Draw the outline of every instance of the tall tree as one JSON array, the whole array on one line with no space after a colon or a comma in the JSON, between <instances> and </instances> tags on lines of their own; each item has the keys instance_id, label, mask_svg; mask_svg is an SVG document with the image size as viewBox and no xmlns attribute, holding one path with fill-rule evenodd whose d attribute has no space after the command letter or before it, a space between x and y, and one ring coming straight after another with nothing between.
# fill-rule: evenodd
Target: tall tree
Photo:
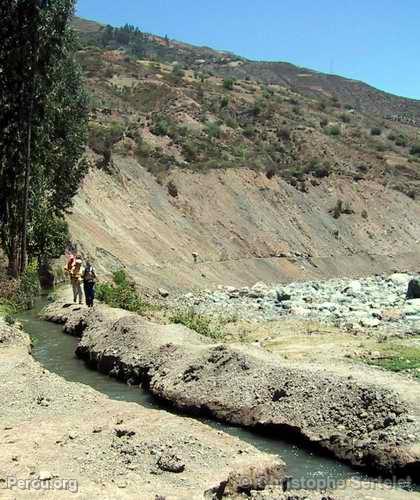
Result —
<instances>
[{"instance_id":1,"label":"tall tree","mask_svg":"<svg viewBox=\"0 0 420 500\"><path fill-rule=\"evenodd\" d=\"M0 233L0 241L9 259L9 271L13 276L23 271L26 266L28 238L35 234L31 224L36 218L37 207L49 206L53 216L60 217L67 210L86 170L86 165L80 161L86 138L87 110L87 100L82 88L82 80L74 60L75 40L68 24L73 12L74 0L3 0L0 4Z\"/></svg>"}]
</instances>

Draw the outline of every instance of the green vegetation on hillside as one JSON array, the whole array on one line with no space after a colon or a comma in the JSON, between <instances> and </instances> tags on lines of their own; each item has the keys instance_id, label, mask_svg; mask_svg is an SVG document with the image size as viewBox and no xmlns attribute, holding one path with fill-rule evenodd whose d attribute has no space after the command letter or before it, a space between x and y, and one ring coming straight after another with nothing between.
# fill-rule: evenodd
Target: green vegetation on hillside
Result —
<instances>
[{"instance_id":1,"label":"green vegetation on hillside","mask_svg":"<svg viewBox=\"0 0 420 500\"><path fill-rule=\"evenodd\" d=\"M226 63L231 68L248 67L234 56L188 47L184 50L190 55L172 64L165 51L170 50L179 55L182 51L178 44L145 34L127 25L122 29L130 38L139 37L147 43L164 48L158 58L147 52L139 59L130 48L130 43L117 46L115 38L120 31L114 30L104 46L98 38L105 30L99 30L93 45L86 44L78 56L88 77L87 84L91 97L92 113L90 144L94 151L104 156L104 165L113 151L134 157L165 185L171 169L183 168L203 173L211 169L244 168L264 172L269 181L281 178L303 193L336 176L349 176L355 182L375 179L412 197L420 194L420 172L416 164L417 157L412 147L416 142L416 128L358 112L335 96L329 98L303 95L284 85L266 84L244 74L242 78L235 74L219 76L217 71L208 70L207 62L219 56L218 69ZM118 142L117 135L107 150L98 143L97 132L119 126L121 130L131 130ZM201 53L205 62L198 62Z\"/></svg>"}]
</instances>

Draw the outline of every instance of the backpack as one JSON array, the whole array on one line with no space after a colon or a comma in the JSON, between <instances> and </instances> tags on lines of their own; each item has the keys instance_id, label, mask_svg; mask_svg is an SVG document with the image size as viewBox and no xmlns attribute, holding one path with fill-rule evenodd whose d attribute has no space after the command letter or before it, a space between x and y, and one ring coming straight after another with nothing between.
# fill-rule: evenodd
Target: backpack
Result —
<instances>
[{"instance_id":1,"label":"backpack","mask_svg":"<svg viewBox=\"0 0 420 500\"><path fill-rule=\"evenodd\" d=\"M95 271L93 266L90 266L85 269L83 277L84 279L84 281L90 282L94 282L96 278L96 276Z\"/></svg>"}]
</instances>

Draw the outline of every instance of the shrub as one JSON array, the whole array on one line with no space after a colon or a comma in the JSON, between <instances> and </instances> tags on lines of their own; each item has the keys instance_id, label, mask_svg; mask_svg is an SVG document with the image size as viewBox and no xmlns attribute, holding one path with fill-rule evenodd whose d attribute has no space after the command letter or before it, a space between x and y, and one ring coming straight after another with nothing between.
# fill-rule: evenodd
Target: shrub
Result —
<instances>
[{"instance_id":1,"label":"shrub","mask_svg":"<svg viewBox=\"0 0 420 500\"><path fill-rule=\"evenodd\" d=\"M221 130L219 125L215 122L208 122L206 125L206 129L207 135L211 138L220 138L221 134Z\"/></svg>"},{"instance_id":2,"label":"shrub","mask_svg":"<svg viewBox=\"0 0 420 500\"><path fill-rule=\"evenodd\" d=\"M317 178L324 178L329 176L330 174L330 169L329 165L316 165L312 170L312 175Z\"/></svg>"},{"instance_id":3,"label":"shrub","mask_svg":"<svg viewBox=\"0 0 420 500\"><path fill-rule=\"evenodd\" d=\"M366 209L364 209L363 211L362 209L361 216L364 219L368 219L368 213Z\"/></svg>"},{"instance_id":4,"label":"shrub","mask_svg":"<svg viewBox=\"0 0 420 500\"><path fill-rule=\"evenodd\" d=\"M224 89L229 90L233 90L235 82L233 79L229 78L225 78L223 82L223 85Z\"/></svg>"},{"instance_id":5,"label":"shrub","mask_svg":"<svg viewBox=\"0 0 420 500\"><path fill-rule=\"evenodd\" d=\"M382 129L381 129L378 127L373 127L370 132L372 136L380 136L382 133Z\"/></svg>"},{"instance_id":6,"label":"shrub","mask_svg":"<svg viewBox=\"0 0 420 500\"><path fill-rule=\"evenodd\" d=\"M243 132L243 135L248 138L252 138L255 137L256 133L256 128L252 125L248 124L245 128Z\"/></svg>"},{"instance_id":7,"label":"shrub","mask_svg":"<svg viewBox=\"0 0 420 500\"><path fill-rule=\"evenodd\" d=\"M340 198L339 201L338 199L335 206L333 209L333 217L336 219L338 219L341 215L343 212L343 202Z\"/></svg>"},{"instance_id":8,"label":"shrub","mask_svg":"<svg viewBox=\"0 0 420 500\"><path fill-rule=\"evenodd\" d=\"M173 68L171 75L170 74L169 79L175 83L180 83L184 77L185 76L185 72L180 64L176 64Z\"/></svg>"},{"instance_id":9,"label":"shrub","mask_svg":"<svg viewBox=\"0 0 420 500\"><path fill-rule=\"evenodd\" d=\"M4 321L5 321L7 325L11 326L14 325L16 320L15 319L12 315L8 314L4 317Z\"/></svg>"},{"instance_id":10,"label":"shrub","mask_svg":"<svg viewBox=\"0 0 420 500\"><path fill-rule=\"evenodd\" d=\"M277 134L278 138L288 142L291 138L290 130L286 128L282 128L278 130Z\"/></svg>"},{"instance_id":11,"label":"shrub","mask_svg":"<svg viewBox=\"0 0 420 500\"><path fill-rule=\"evenodd\" d=\"M173 180L170 180L167 185L168 194L171 196L175 198L178 197L178 190L176 185Z\"/></svg>"},{"instance_id":12,"label":"shrub","mask_svg":"<svg viewBox=\"0 0 420 500\"><path fill-rule=\"evenodd\" d=\"M397 137L395 134L396 133L391 132L388 136L388 140L393 141L393 142L396 141Z\"/></svg>"},{"instance_id":13,"label":"shrub","mask_svg":"<svg viewBox=\"0 0 420 500\"><path fill-rule=\"evenodd\" d=\"M40 291L40 286L38 274L38 265L36 260L31 261L20 279L20 283L16 295L16 301L19 307L25 309L30 309L33 307L35 300L38 296Z\"/></svg>"},{"instance_id":14,"label":"shrub","mask_svg":"<svg viewBox=\"0 0 420 500\"><path fill-rule=\"evenodd\" d=\"M414 144L410 149L410 154L416 156L420 156L420 144Z\"/></svg>"},{"instance_id":15,"label":"shrub","mask_svg":"<svg viewBox=\"0 0 420 500\"><path fill-rule=\"evenodd\" d=\"M181 324L191 329L204 336L216 339L221 339L224 334L219 324L215 325L209 317L197 313L191 308L187 309L177 309L170 317L170 322L177 324Z\"/></svg>"},{"instance_id":16,"label":"shrub","mask_svg":"<svg viewBox=\"0 0 420 500\"><path fill-rule=\"evenodd\" d=\"M395 142L396 145L401 147L405 147L408 145L408 141L406 137L404 135L400 134L396 139Z\"/></svg>"},{"instance_id":17,"label":"shrub","mask_svg":"<svg viewBox=\"0 0 420 500\"><path fill-rule=\"evenodd\" d=\"M112 307L124 309L131 312L142 314L149 310L151 306L143 301L137 293L134 283L130 282L124 270L119 270L113 273L113 283L98 283L96 286L96 298Z\"/></svg>"},{"instance_id":18,"label":"shrub","mask_svg":"<svg viewBox=\"0 0 420 500\"><path fill-rule=\"evenodd\" d=\"M339 117L342 122L345 123L350 123L351 121L351 119L349 115L345 113L341 113Z\"/></svg>"},{"instance_id":19,"label":"shrub","mask_svg":"<svg viewBox=\"0 0 420 500\"><path fill-rule=\"evenodd\" d=\"M117 122L113 122L106 125L93 123L89 125L89 146L98 154L104 154L112 149L112 146L121 140L124 134L124 125Z\"/></svg>"},{"instance_id":20,"label":"shrub","mask_svg":"<svg viewBox=\"0 0 420 500\"><path fill-rule=\"evenodd\" d=\"M340 127L336 126L330 126L326 131L326 132L328 135L336 137L341 135L341 131Z\"/></svg>"},{"instance_id":21,"label":"shrub","mask_svg":"<svg viewBox=\"0 0 420 500\"><path fill-rule=\"evenodd\" d=\"M272 179L276 174L276 170L275 167L271 166L266 169L266 176L268 179Z\"/></svg>"},{"instance_id":22,"label":"shrub","mask_svg":"<svg viewBox=\"0 0 420 500\"><path fill-rule=\"evenodd\" d=\"M159 117L156 123L150 129L151 133L157 136L165 136L169 134L170 126L169 122L164 118L163 117Z\"/></svg>"},{"instance_id":23,"label":"shrub","mask_svg":"<svg viewBox=\"0 0 420 500\"><path fill-rule=\"evenodd\" d=\"M223 96L221 100L221 104L220 105L222 109L226 108L229 104L229 100L228 96Z\"/></svg>"},{"instance_id":24,"label":"shrub","mask_svg":"<svg viewBox=\"0 0 420 500\"><path fill-rule=\"evenodd\" d=\"M329 123L327 118L322 118L320 121L320 126L323 128L325 128L328 124Z\"/></svg>"},{"instance_id":25,"label":"shrub","mask_svg":"<svg viewBox=\"0 0 420 500\"><path fill-rule=\"evenodd\" d=\"M353 210L351 202L347 201L346 201L343 206L342 209L342 213L345 214L354 214L354 210Z\"/></svg>"}]
</instances>

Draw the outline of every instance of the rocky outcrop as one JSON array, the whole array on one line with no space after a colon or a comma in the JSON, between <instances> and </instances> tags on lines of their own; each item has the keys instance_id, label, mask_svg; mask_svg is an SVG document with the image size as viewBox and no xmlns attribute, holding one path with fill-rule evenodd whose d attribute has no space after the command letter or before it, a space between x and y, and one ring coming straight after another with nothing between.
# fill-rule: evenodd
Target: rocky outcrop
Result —
<instances>
[{"instance_id":1,"label":"rocky outcrop","mask_svg":"<svg viewBox=\"0 0 420 500\"><path fill-rule=\"evenodd\" d=\"M100 306L88 312L57 304L47 307L45 318L76 325L82 316L85 327L76 353L97 369L125 381L144 384L155 396L186 412L204 414L229 423L270 430L273 435L283 439L301 440L357 466L385 473L419 473L420 453L413 451L420 440L419 428L411 416L409 407L394 391L351 377L338 376L315 367L311 369L287 365L263 350L236 345L218 345L182 326L152 324L138 316L128 313L116 319L108 308Z\"/></svg>"},{"instance_id":2,"label":"rocky outcrop","mask_svg":"<svg viewBox=\"0 0 420 500\"><path fill-rule=\"evenodd\" d=\"M48 499L89 498L140 498L146 500L161 498L172 498L182 500L218 498L241 493L245 484L256 490L258 485L283 484L287 476L285 464L278 458L259 451L250 445L195 420L121 401L114 401L84 385L69 382L45 370L28 353L28 336L20 330L5 325L0 319L0 394L1 404L0 421L2 452L0 456L0 498L34 498L40 496ZM14 486L16 478L28 482L25 488Z\"/></svg>"}]
</instances>

